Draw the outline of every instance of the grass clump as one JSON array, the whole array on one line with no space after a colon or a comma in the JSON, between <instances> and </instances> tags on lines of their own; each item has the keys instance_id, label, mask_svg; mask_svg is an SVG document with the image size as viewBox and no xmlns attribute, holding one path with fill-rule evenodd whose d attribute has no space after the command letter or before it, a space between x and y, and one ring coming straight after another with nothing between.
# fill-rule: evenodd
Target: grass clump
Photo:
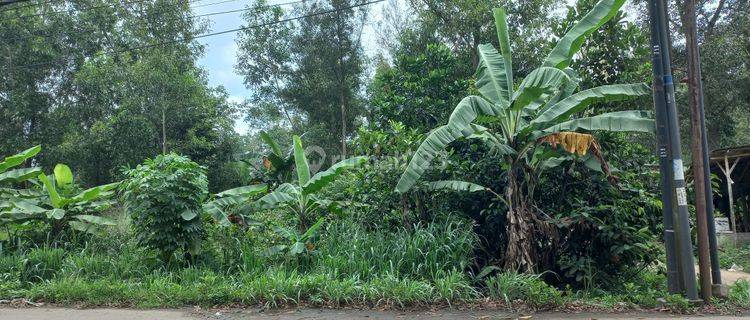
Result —
<instances>
[{"instance_id":1,"label":"grass clump","mask_svg":"<svg viewBox=\"0 0 750 320\"><path fill-rule=\"evenodd\" d=\"M340 276L356 276L368 280L388 275L404 278L412 278L431 281L441 277L446 272L453 270L465 270L473 261L473 251L477 240L469 225L463 224L458 219L446 219L446 220L423 225L416 225L413 230L401 229L395 232L379 231L367 231L356 223L342 222L332 224L328 229L318 248L318 257L313 263L318 270L335 270Z\"/></svg>"},{"instance_id":2,"label":"grass clump","mask_svg":"<svg viewBox=\"0 0 750 320\"><path fill-rule=\"evenodd\" d=\"M25 255L19 268L19 276L21 282L38 282L53 279L62 268L65 251L58 248L51 248L43 247L30 250Z\"/></svg>"},{"instance_id":3,"label":"grass clump","mask_svg":"<svg viewBox=\"0 0 750 320\"><path fill-rule=\"evenodd\" d=\"M728 300L733 303L742 308L750 308L750 281L745 280L741 279L731 286L729 290Z\"/></svg>"},{"instance_id":4,"label":"grass clump","mask_svg":"<svg viewBox=\"0 0 750 320\"><path fill-rule=\"evenodd\" d=\"M544 282L539 275L521 274L509 272L504 272L488 278L485 282L488 296L495 299L501 299L508 303L519 301L524 302L530 306L536 308L551 308L561 305L563 301L560 291Z\"/></svg>"}]
</instances>

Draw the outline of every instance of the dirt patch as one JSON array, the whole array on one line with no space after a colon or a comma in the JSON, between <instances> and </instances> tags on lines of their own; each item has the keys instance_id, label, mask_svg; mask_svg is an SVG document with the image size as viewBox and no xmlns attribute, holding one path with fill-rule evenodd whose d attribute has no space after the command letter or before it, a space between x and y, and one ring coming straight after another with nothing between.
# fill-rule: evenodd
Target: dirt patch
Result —
<instances>
[{"instance_id":1,"label":"dirt patch","mask_svg":"<svg viewBox=\"0 0 750 320\"><path fill-rule=\"evenodd\" d=\"M729 285L734 283L741 279L745 280L750 281L750 273L749 273L742 271L737 271L721 270L722 282Z\"/></svg>"}]
</instances>

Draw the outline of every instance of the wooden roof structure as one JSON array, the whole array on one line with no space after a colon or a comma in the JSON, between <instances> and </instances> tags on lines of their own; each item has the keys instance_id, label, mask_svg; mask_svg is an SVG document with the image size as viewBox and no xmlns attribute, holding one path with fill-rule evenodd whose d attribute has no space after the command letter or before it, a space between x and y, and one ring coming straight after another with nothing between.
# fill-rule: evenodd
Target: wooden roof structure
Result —
<instances>
[{"instance_id":1,"label":"wooden roof structure","mask_svg":"<svg viewBox=\"0 0 750 320\"><path fill-rule=\"evenodd\" d=\"M711 171L722 179L720 197L714 197L714 201L717 209L724 213L729 215L730 228L735 232L739 231L750 232L750 145L720 149L711 152L709 158Z\"/></svg>"}]
</instances>

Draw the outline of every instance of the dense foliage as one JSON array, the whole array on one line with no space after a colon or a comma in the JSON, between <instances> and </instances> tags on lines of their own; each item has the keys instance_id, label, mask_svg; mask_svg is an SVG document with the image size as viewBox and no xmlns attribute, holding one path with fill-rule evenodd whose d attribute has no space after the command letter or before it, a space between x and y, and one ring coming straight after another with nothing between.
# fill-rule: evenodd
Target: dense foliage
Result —
<instances>
[{"instance_id":1,"label":"dense foliage","mask_svg":"<svg viewBox=\"0 0 750 320\"><path fill-rule=\"evenodd\" d=\"M36 167L12 169L22 164L42 151L40 145L5 158L0 164L0 220L0 225L5 227L7 241L23 235L18 233L41 224L51 228L49 236L56 241L69 228L80 232L93 233L101 231L100 227L114 225L115 221L99 215L115 203L111 198L118 183L113 183L84 190L74 182L74 174L66 164L56 164L53 175L48 176Z\"/></svg>"},{"instance_id":2,"label":"dense foliage","mask_svg":"<svg viewBox=\"0 0 750 320\"><path fill-rule=\"evenodd\" d=\"M563 36L544 61L541 67L535 69L515 88L511 53L505 11L499 8L494 11L500 45L500 53L490 45L480 45L479 50L479 66L477 70L477 88L481 95L469 95L458 103L446 124L433 130L422 143L396 186L398 192L405 193L418 181L434 157L450 143L460 138L478 139L490 147L490 153L501 156L506 184L501 195L491 189L471 182L450 180L428 183L429 188L446 188L472 192L489 191L502 198L507 208L507 248L503 251L505 269L529 272L538 268L543 253L537 253L541 248L550 246L549 241L536 239L548 239L553 232L533 201L538 176L546 167L554 167L561 157L555 149L560 145L565 151L579 155L593 157L600 162L602 170L609 174L607 165L601 155L601 148L591 135L575 131L618 131L649 132L654 130L654 125L646 113L634 111L605 113L589 117L573 118L575 114L583 112L593 103L624 100L648 94L648 88L643 84L601 86L576 92L580 81L576 71L568 67L574 55L579 51L585 38L611 18L624 2L604 0L600 2Z\"/></svg>"},{"instance_id":3,"label":"dense foliage","mask_svg":"<svg viewBox=\"0 0 750 320\"><path fill-rule=\"evenodd\" d=\"M258 0L241 10L245 25L237 36L237 72L248 91L245 101L232 104L224 88L208 86L208 71L198 66L205 47L197 40L210 27L188 2L168 0L123 3L112 0L68 0L6 5L0 11L0 31L3 71L0 78L0 154L7 155L0 164L0 300L26 298L54 303L148 307L239 304L397 307L475 302L534 308L664 306L683 313L693 308L680 296L666 292L660 241L662 231L653 140L650 131L648 84L651 71L647 22L632 13L646 12L642 0L621 11L624 0L581 0L574 4L556 0L423 0L389 1L379 16L365 0L331 0L280 4ZM748 142L748 2L729 0L698 3L710 144L714 147ZM676 78L681 77L684 54L679 6L672 6ZM749 249L726 247L721 253L722 267L748 266ZM747 308L750 284L738 282L722 306ZM251 126L242 137L231 127L238 116ZM681 106L685 87L678 85L676 99Z\"/></svg>"},{"instance_id":4,"label":"dense foliage","mask_svg":"<svg viewBox=\"0 0 750 320\"><path fill-rule=\"evenodd\" d=\"M175 252L180 252L190 259L199 252L203 230L201 218L202 204L207 196L208 186L205 168L186 158L173 153L146 160L143 164L127 172L123 187L123 202L125 210L131 217L138 243L158 251L163 262L171 262Z\"/></svg>"}]
</instances>

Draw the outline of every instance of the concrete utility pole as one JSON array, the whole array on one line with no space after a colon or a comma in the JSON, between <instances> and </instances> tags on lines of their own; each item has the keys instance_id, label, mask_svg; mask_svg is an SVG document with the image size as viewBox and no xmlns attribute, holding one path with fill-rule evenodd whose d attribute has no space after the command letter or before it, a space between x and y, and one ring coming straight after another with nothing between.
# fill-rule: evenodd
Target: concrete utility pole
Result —
<instances>
[{"instance_id":1,"label":"concrete utility pole","mask_svg":"<svg viewBox=\"0 0 750 320\"><path fill-rule=\"evenodd\" d=\"M653 97L655 106L657 151L660 163L661 181L661 196L663 208L664 241L665 245L668 289L671 294L681 293L682 289L677 258L677 253L674 226L674 213L671 151L669 147L670 133L667 119L666 100L662 76L663 71L659 33L659 25L657 12L658 8L656 0L651 0L649 5L652 51L653 83Z\"/></svg>"},{"instance_id":2,"label":"concrete utility pole","mask_svg":"<svg viewBox=\"0 0 750 320\"><path fill-rule=\"evenodd\" d=\"M710 178L705 176L705 166L703 154L703 133L701 129L702 90L700 74L699 52L695 16L695 0L686 0L684 14L687 58L689 102L691 110L691 146L692 166L694 179L697 231L698 254L700 277L701 296L705 303L709 303L712 296L712 289L708 238L707 193L705 181Z\"/></svg>"},{"instance_id":3,"label":"concrete utility pole","mask_svg":"<svg viewBox=\"0 0 750 320\"><path fill-rule=\"evenodd\" d=\"M670 42L665 0L650 0L649 4L652 32L652 49L654 64L653 68L654 76L655 105L657 113L657 130L668 130L667 149L672 160L672 173L662 171L662 175L667 175L671 180L670 190L663 192L662 200L676 198L677 212L677 237L672 237L673 241L677 242L679 250L679 268L683 287L686 297L693 301L698 300L698 295L693 260L689 218L687 206L686 184L684 178L684 170L681 156L680 135L678 125L676 107L674 97L674 86L671 67ZM671 201L664 201L664 212L665 229L669 227L672 218L667 210L671 211L667 206ZM665 240L667 247L668 269L670 263L677 264L669 261L670 257L669 251L674 244L670 244L669 234L665 231ZM662 135L656 136L661 139L666 138ZM675 287L670 283L670 291ZM664 100L658 101L661 96Z\"/></svg>"}]
</instances>

